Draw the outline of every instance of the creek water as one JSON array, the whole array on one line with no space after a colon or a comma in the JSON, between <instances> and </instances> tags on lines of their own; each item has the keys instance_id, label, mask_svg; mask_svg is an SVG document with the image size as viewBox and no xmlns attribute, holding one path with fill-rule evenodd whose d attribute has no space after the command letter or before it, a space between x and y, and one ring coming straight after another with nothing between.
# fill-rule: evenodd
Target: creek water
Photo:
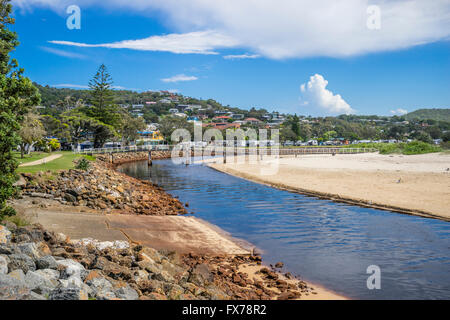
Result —
<instances>
[{"instance_id":1,"label":"creek water","mask_svg":"<svg viewBox=\"0 0 450 320\"><path fill-rule=\"evenodd\" d=\"M305 279L351 298L366 299L450 299L450 223L443 221L348 205L280 190L221 173L204 165L196 164L188 166L175 164L169 160L154 161L152 167L148 167L146 161L126 164L119 167L120 171L140 179L150 180L189 205L188 210L198 217L218 226L235 237L245 240L260 249L265 263L284 262L284 269ZM367 289L368 276L367 268L372 265L379 266L381 273L381 289Z\"/></svg>"}]
</instances>

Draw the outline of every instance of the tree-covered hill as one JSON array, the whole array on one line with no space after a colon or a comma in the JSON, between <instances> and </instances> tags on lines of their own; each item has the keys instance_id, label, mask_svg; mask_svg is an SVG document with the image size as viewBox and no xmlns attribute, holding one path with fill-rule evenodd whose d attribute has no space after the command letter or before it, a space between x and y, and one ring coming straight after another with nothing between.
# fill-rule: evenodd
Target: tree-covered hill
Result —
<instances>
[{"instance_id":1,"label":"tree-covered hill","mask_svg":"<svg viewBox=\"0 0 450 320\"><path fill-rule=\"evenodd\" d=\"M404 117L408 120L418 119L423 120L432 119L430 120L443 121L450 122L450 108L446 108L448 109L419 109L413 112L406 114Z\"/></svg>"}]
</instances>

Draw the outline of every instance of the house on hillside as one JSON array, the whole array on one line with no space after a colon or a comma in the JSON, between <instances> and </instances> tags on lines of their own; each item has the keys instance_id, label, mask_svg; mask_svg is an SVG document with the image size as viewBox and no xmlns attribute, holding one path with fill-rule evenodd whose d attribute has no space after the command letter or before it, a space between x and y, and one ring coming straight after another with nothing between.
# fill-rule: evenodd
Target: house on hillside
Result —
<instances>
[{"instance_id":1,"label":"house on hillside","mask_svg":"<svg viewBox=\"0 0 450 320\"><path fill-rule=\"evenodd\" d=\"M248 118L244 119L244 121L246 124L257 125L261 123L262 123L262 121L258 119L254 118Z\"/></svg>"}]
</instances>

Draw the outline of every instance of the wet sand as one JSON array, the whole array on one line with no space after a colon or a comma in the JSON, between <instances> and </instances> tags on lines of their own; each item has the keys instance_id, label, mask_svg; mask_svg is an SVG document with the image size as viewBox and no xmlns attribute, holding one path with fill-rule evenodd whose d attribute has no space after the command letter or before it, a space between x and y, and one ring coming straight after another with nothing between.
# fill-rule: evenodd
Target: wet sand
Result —
<instances>
[{"instance_id":1,"label":"wet sand","mask_svg":"<svg viewBox=\"0 0 450 320\"><path fill-rule=\"evenodd\" d=\"M404 213L442 219L450 221L450 154L431 154L406 156L402 155L359 154L353 155L304 155L296 157L290 156L273 159L267 157L262 160L250 162L246 159L239 159L238 163L221 163L217 160L208 160L210 167L223 172L243 178L275 187L305 194L347 203ZM274 174L268 175L264 174L264 170L271 170L278 160L278 171Z\"/></svg>"}]
</instances>

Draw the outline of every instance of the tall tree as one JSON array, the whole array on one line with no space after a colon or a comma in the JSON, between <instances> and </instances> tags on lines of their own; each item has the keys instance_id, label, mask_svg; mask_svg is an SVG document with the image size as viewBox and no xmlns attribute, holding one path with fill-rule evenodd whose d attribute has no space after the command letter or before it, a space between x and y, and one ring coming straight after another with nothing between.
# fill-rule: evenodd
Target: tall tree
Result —
<instances>
[{"instance_id":1,"label":"tall tree","mask_svg":"<svg viewBox=\"0 0 450 320\"><path fill-rule=\"evenodd\" d=\"M95 119L105 125L96 127L94 134L94 147L99 148L110 138L118 134L116 131L121 125L121 116L122 112L118 106L114 104L114 96L112 90L112 78L108 72L106 66L102 64L94 77L89 83L92 107L90 108L84 108L86 111L86 115Z\"/></svg>"},{"instance_id":2,"label":"tall tree","mask_svg":"<svg viewBox=\"0 0 450 320\"><path fill-rule=\"evenodd\" d=\"M42 139L46 132L40 120L39 121L39 116L31 112L30 112L25 115L23 120L21 123L21 127L19 132L20 138L21 136L21 141L19 145L21 152L21 158L23 158L25 153L29 154L33 146Z\"/></svg>"},{"instance_id":3,"label":"tall tree","mask_svg":"<svg viewBox=\"0 0 450 320\"><path fill-rule=\"evenodd\" d=\"M104 64L102 64L98 69L94 77L89 83L89 87L91 90L91 101L92 105L98 109L98 111L102 111L105 107L114 104L114 98L112 92L112 85L113 83L112 78Z\"/></svg>"},{"instance_id":4,"label":"tall tree","mask_svg":"<svg viewBox=\"0 0 450 320\"><path fill-rule=\"evenodd\" d=\"M1 0L0 3L0 216L10 215L14 214L14 210L6 205L6 200L13 195L17 190L12 186L17 179L15 172L17 166L17 162L14 158L12 152L17 146L20 141L18 133L20 127L19 122L30 106L39 104L40 100L39 94L37 90L29 79L23 76L24 70L18 67L18 61L10 58L10 52L16 48L19 44L17 34L7 28L16 22L10 15L12 11L12 6L9 0Z\"/></svg>"}]
</instances>

